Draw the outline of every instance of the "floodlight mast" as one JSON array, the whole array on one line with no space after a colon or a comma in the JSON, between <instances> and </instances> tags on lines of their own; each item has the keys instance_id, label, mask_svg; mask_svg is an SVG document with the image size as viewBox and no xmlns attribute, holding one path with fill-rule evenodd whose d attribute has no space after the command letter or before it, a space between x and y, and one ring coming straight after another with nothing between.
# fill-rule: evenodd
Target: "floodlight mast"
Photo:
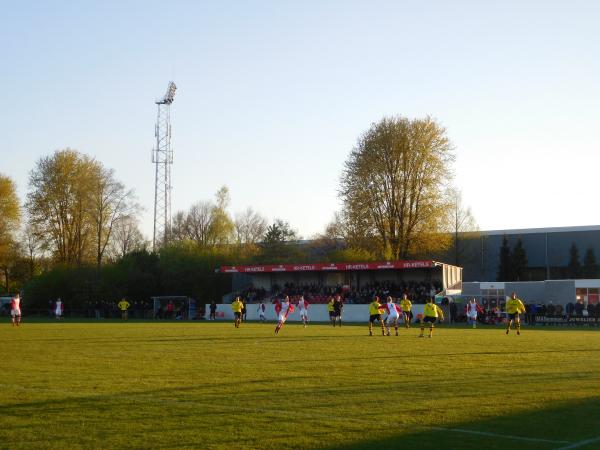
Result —
<instances>
[{"instance_id":1,"label":"floodlight mast","mask_svg":"<svg viewBox=\"0 0 600 450\"><path fill-rule=\"evenodd\" d=\"M174 82L170 81L166 93L162 99L155 101L157 105L157 119L155 129L156 145L152 152L152 161L155 165L155 190L154 213L153 248L155 252L161 245L165 245L169 241L171 225L171 193L172 189L171 178L171 166L173 162L173 151L171 147L171 137L170 106L174 99L175 92L177 88Z\"/></svg>"}]
</instances>

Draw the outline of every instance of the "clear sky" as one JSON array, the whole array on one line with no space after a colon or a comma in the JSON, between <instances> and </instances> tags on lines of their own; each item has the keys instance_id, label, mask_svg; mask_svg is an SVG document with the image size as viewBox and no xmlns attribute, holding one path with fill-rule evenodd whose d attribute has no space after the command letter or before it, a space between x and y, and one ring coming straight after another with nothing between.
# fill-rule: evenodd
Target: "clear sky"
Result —
<instances>
[{"instance_id":1,"label":"clear sky","mask_svg":"<svg viewBox=\"0 0 600 450\"><path fill-rule=\"evenodd\" d=\"M445 126L456 149L455 182L482 229L520 228L600 224L597 196L600 164L600 2L596 1L242 1L187 2L147 1L76 1L2 2L0 17L1 81L3 105L0 115L0 172L13 176L24 201L29 172L40 157L68 146L93 156L115 170L118 178L135 189L144 208L143 229L149 237L152 229L154 169L149 157L154 144L155 100L163 95L170 79L179 86L172 108L173 149L173 210L186 209L197 200L210 199L223 183L230 188L232 214L251 206L269 218L283 217L306 238L322 230L338 207L337 188L344 161L361 133L385 115L433 116Z\"/></svg>"}]
</instances>

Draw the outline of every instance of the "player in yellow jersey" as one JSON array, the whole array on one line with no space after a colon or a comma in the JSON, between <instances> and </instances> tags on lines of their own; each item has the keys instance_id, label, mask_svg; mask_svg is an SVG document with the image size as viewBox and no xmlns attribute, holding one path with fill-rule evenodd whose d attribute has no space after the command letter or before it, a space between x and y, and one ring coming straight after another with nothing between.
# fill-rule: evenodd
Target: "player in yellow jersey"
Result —
<instances>
[{"instance_id":1,"label":"player in yellow jersey","mask_svg":"<svg viewBox=\"0 0 600 450\"><path fill-rule=\"evenodd\" d=\"M434 325L438 319L441 323L444 319L444 317L442 309L434 303L434 298L430 297L424 307L423 317L421 320L421 332L419 337L424 337L424 333L425 323L429 323L429 338L431 338L433 333Z\"/></svg>"},{"instance_id":2,"label":"player in yellow jersey","mask_svg":"<svg viewBox=\"0 0 600 450\"><path fill-rule=\"evenodd\" d=\"M507 336L509 334L513 320L515 323L516 330L518 335L520 335L520 314L526 311L526 309L522 301L517 297L515 292L513 292L510 297L507 301L505 306L508 317L508 324L506 332Z\"/></svg>"},{"instance_id":3,"label":"player in yellow jersey","mask_svg":"<svg viewBox=\"0 0 600 450\"><path fill-rule=\"evenodd\" d=\"M403 318L405 325L406 329L410 327L412 303L411 302L408 298L406 294L403 294L403 298L400 302L400 306L402 310Z\"/></svg>"},{"instance_id":4,"label":"player in yellow jersey","mask_svg":"<svg viewBox=\"0 0 600 450\"><path fill-rule=\"evenodd\" d=\"M379 297L375 296L369 306L369 335L371 336L373 335L372 330L373 323L376 321L379 321L381 328L382 335L385 336L385 327L384 322L382 318L383 307L379 301Z\"/></svg>"},{"instance_id":5,"label":"player in yellow jersey","mask_svg":"<svg viewBox=\"0 0 600 450\"><path fill-rule=\"evenodd\" d=\"M232 310L234 314L234 326L239 329L241 323L242 315L243 304L240 298L241 297L236 297L235 301L232 302L231 307Z\"/></svg>"},{"instance_id":6,"label":"player in yellow jersey","mask_svg":"<svg viewBox=\"0 0 600 450\"><path fill-rule=\"evenodd\" d=\"M329 301L327 304L327 309L328 311L331 324L335 327L335 319L336 321L335 312L335 302L333 297L330 297Z\"/></svg>"},{"instance_id":7,"label":"player in yellow jersey","mask_svg":"<svg viewBox=\"0 0 600 450\"><path fill-rule=\"evenodd\" d=\"M124 297L117 305L117 306L122 313L122 320L128 320L128 310L130 306L130 304Z\"/></svg>"}]
</instances>

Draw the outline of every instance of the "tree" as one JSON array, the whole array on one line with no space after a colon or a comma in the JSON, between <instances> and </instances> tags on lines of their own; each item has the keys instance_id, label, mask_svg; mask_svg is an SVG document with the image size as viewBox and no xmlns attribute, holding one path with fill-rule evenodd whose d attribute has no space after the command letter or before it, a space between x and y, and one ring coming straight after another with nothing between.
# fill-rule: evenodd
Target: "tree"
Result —
<instances>
[{"instance_id":1,"label":"tree","mask_svg":"<svg viewBox=\"0 0 600 450\"><path fill-rule=\"evenodd\" d=\"M271 245L282 244L291 241L297 240L297 235L296 231L292 229L288 222L286 222L281 219L276 219L273 224L268 227L264 238L264 245Z\"/></svg>"},{"instance_id":2,"label":"tree","mask_svg":"<svg viewBox=\"0 0 600 450\"><path fill-rule=\"evenodd\" d=\"M216 204L211 213L212 220L211 221L209 233L213 245L222 245L230 243L232 239L234 231L234 224L227 211L230 201L229 194L229 190L226 186L222 186L216 194Z\"/></svg>"},{"instance_id":3,"label":"tree","mask_svg":"<svg viewBox=\"0 0 600 450\"><path fill-rule=\"evenodd\" d=\"M579 260L579 251L575 243L573 241L570 251L570 257L569 262L567 267L568 277L572 279L576 279L581 277L582 271L581 264Z\"/></svg>"},{"instance_id":4,"label":"tree","mask_svg":"<svg viewBox=\"0 0 600 450\"><path fill-rule=\"evenodd\" d=\"M27 196L26 208L28 212L30 223L34 228L36 235L41 237L43 249L50 251L58 262L68 264L80 264L93 258L91 244L93 233L93 226L88 216L93 197L93 188L97 183L101 169L100 164L87 156L70 149L56 151L52 156L41 158L31 172L29 181L30 191Z\"/></svg>"},{"instance_id":5,"label":"tree","mask_svg":"<svg viewBox=\"0 0 600 450\"><path fill-rule=\"evenodd\" d=\"M174 215L172 219L171 228L171 241L175 242L180 241L187 239L187 216L185 211L177 211Z\"/></svg>"},{"instance_id":6,"label":"tree","mask_svg":"<svg viewBox=\"0 0 600 450\"><path fill-rule=\"evenodd\" d=\"M95 180L95 185L92 186L92 199L89 211L92 222L94 226L95 236L95 249L96 263L98 267L101 265L104 254L112 236L115 225L123 219L135 216L139 210L139 206L135 202L134 191L126 189L124 185L115 179L113 170L101 167Z\"/></svg>"},{"instance_id":7,"label":"tree","mask_svg":"<svg viewBox=\"0 0 600 450\"><path fill-rule=\"evenodd\" d=\"M223 186L216 194L216 202L208 201L200 201L192 205L187 212L181 211L176 213L173 220L171 234L174 241L192 240L200 247L212 248L216 246L227 244L232 241L235 228L234 223L227 211L229 204L229 192L227 187Z\"/></svg>"},{"instance_id":8,"label":"tree","mask_svg":"<svg viewBox=\"0 0 600 450\"><path fill-rule=\"evenodd\" d=\"M109 255L114 259L118 260L133 252L142 252L147 250L149 243L144 237L139 228L139 224L138 219L134 216L121 216L114 224L114 226L109 248Z\"/></svg>"},{"instance_id":9,"label":"tree","mask_svg":"<svg viewBox=\"0 0 600 450\"><path fill-rule=\"evenodd\" d=\"M527 277L528 260L525 249L524 249L522 240L523 239L519 238L513 249L511 260L512 264L512 274L511 281L526 281Z\"/></svg>"},{"instance_id":10,"label":"tree","mask_svg":"<svg viewBox=\"0 0 600 450\"><path fill-rule=\"evenodd\" d=\"M201 201L192 205L186 217L186 225L187 237L195 241L199 246L204 247L213 244L213 237L212 235L215 231L213 226L215 206L212 202L206 201Z\"/></svg>"},{"instance_id":11,"label":"tree","mask_svg":"<svg viewBox=\"0 0 600 450\"><path fill-rule=\"evenodd\" d=\"M331 222L328 223L321 239L328 241L330 247L335 248L341 246L345 248L353 249L358 252L365 252L370 255L374 256L381 253L378 250L378 239L373 230L369 230L366 223L360 220L351 220L346 211L342 210L341 212L336 212Z\"/></svg>"},{"instance_id":12,"label":"tree","mask_svg":"<svg viewBox=\"0 0 600 450\"><path fill-rule=\"evenodd\" d=\"M451 224L452 240L451 249L454 265L459 266L463 265L463 261L466 256L467 247L466 242L475 238L479 237L478 227L470 208L465 208L462 203L462 197L461 192L455 189L450 189L449 194L451 209Z\"/></svg>"},{"instance_id":13,"label":"tree","mask_svg":"<svg viewBox=\"0 0 600 450\"><path fill-rule=\"evenodd\" d=\"M260 242L264 237L267 230L267 219L255 211L249 206L244 212L236 214L234 222L235 234L235 240L238 245L254 245Z\"/></svg>"},{"instance_id":14,"label":"tree","mask_svg":"<svg viewBox=\"0 0 600 450\"><path fill-rule=\"evenodd\" d=\"M38 261L38 254L40 247L40 240L39 236L36 236L35 232L32 226L29 223L25 228L22 238L22 245L25 251L28 264L29 274L29 279L33 278L37 271Z\"/></svg>"},{"instance_id":15,"label":"tree","mask_svg":"<svg viewBox=\"0 0 600 450\"><path fill-rule=\"evenodd\" d=\"M288 222L286 222L281 219L275 219L275 221L267 228L262 246L263 250L263 258L268 262L274 262L291 257L300 256L297 248L290 244L299 239L296 231L292 229Z\"/></svg>"},{"instance_id":16,"label":"tree","mask_svg":"<svg viewBox=\"0 0 600 450\"><path fill-rule=\"evenodd\" d=\"M110 240L114 226L121 217L129 216L137 213L138 207L133 200L133 192L127 189L114 178L114 172L105 168L98 162L88 156L71 149L65 149L38 160L30 175L26 207L33 235L40 238L41 249L50 253L57 262L69 265L79 265L93 261L100 265Z\"/></svg>"},{"instance_id":17,"label":"tree","mask_svg":"<svg viewBox=\"0 0 600 450\"><path fill-rule=\"evenodd\" d=\"M19 229L21 216L20 205L16 190L16 185L12 179L4 175L0 174L0 268L3 272L4 276L4 289L8 292L10 288L9 281L9 273L15 258L18 254L17 249L16 234Z\"/></svg>"},{"instance_id":18,"label":"tree","mask_svg":"<svg viewBox=\"0 0 600 450\"><path fill-rule=\"evenodd\" d=\"M585 278L591 279L598 278L600 270L599 269L593 248L589 247L586 251L584 257L583 274Z\"/></svg>"},{"instance_id":19,"label":"tree","mask_svg":"<svg viewBox=\"0 0 600 450\"><path fill-rule=\"evenodd\" d=\"M449 236L443 233L449 211L447 199L444 194L448 182L451 178L452 148L444 129L431 118L409 120L401 117L382 119L361 136L345 164L341 181L340 196L343 203L343 216L351 227L361 235L375 238L369 241L379 255L386 258L402 259L412 254L440 250L449 246Z\"/></svg>"},{"instance_id":20,"label":"tree","mask_svg":"<svg viewBox=\"0 0 600 450\"><path fill-rule=\"evenodd\" d=\"M510 248L508 244L507 235L503 236L502 244L500 248L499 259L499 264L498 268L497 281L511 281L513 277L512 278L511 253Z\"/></svg>"}]
</instances>

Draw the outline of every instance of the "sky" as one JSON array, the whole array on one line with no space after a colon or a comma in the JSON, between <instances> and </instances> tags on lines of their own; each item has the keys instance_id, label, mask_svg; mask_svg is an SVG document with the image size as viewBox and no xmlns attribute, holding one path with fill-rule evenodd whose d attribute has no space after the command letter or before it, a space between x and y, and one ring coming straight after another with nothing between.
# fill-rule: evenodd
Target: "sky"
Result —
<instances>
[{"instance_id":1,"label":"sky","mask_svg":"<svg viewBox=\"0 0 600 450\"><path fill-rule=\"evenodd\" d=\"M151 238L154 191L154 167L151 162L156 116L155 100L163 96L171 79L179 86L171 110L173 156L172 212L188 209L195 201L210 200L223 184L230 189L232 215L251 206L269 219L286 219L305 239L323 230L340 206L337 194L343 165L359 136L382 117L399 115L411 118L431 116L446 128L454 147L455 164L447 171L482 230L600 224L600 210L595 200L600 178L600 122L600 2L590 1L291 1L142 1L76 1L0 2L0 81L4 106L0 111L0 172L15 179L22 202L27 194L29 173L39 159L67 146L92 156L116 172L117 178L134 189L143 208L142 229Z\"/></svg>"}]
</instances>

